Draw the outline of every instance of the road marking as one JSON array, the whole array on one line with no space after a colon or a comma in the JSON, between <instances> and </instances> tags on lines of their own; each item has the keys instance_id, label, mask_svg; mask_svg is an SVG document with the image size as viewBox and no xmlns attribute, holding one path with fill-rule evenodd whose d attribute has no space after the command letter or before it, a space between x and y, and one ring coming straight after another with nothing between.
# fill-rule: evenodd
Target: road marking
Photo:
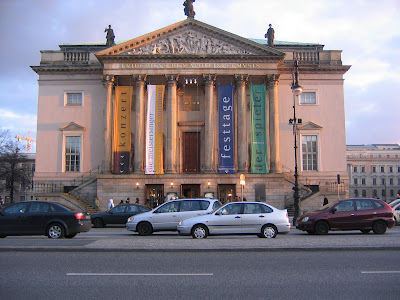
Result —
<instances>
[{"instance_id":1,"label":"road marking","mask_svg":"<svg viewBox=\"0 0 400 300\"><path fill-rule=\"evenodd\" d=\"M400 271L361 271L362 274L400 274Z\"/></svg>"},{"instance_id":2,"label":"road marking","mask_svg":"<svg viewBox=\"0 0 400 300\"><path fill-rule=\"evenodd\" d=\"M196 274L192 273L185 274L181 273L168 273L162 274L164 273L68 273L65 275L70 276L213 276L213 273L200 273Z\"/></svg>"}]
</instances>

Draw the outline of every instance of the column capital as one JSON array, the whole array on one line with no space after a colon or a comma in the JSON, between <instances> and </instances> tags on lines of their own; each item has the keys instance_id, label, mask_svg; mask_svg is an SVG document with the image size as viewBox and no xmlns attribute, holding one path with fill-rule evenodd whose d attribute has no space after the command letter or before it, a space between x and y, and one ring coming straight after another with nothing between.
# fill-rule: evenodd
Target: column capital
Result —
<instances>
[{"instance_id":1,"label":"column capital","mask_svg":"<svg viewBox=\"0 0 400 300\"><path fill-rule=\"evenodd\" d=\"M235 79L237 84L246 84L248 82L249 76L248 74L235 74Z\"/></svg>"},{"instance_id":2,"label":"column capital","mask_svg":"<svg viewBox=\"0 0 400 300\"><path fill-rule=\"evenodd\" d=\"M216 79L216 75L214 74L203 74L203 80L205 85L210 85L214 84Z\"/></svg>"},{"instance_id":3,"label":"column capital","mask_svg":"<svg viewBox=\"0 0 400 300\"><path fill-rule=\"evenodd\" d=\"M113 86L114 85L115 77L116 76L112 75L106 74L108 75L102 75L102 79L103 85L104 87L108 87L109 85Z\"/></svg>"},{"instance_id":4,"label":"column capital","mask_svg":"<svg viewBox=\"0 0 400 300\"><path fill-rule=\"evenodd\" d=\"M179 75L175 74L165 74L166 79L169 86L172 85L176 85L178 81L179 77Z\"/></svg>"},{"instance_id":5,"label":"column capital","mask_svg":"<svg viewBox=\"0 0 400 300\"><path fill-rule=\"evenodd\" d=\"M133 79L137 82L145 82L147 79L147 75L141 74L137 75L132 75Z\"/></svg>"},{"instance_id":6,"label":"column capital","mask_svg":"<svg viewBox=\"0 0 400 300\"><path fill-rule=\"evenodd\" d=\"M280 78L280 74L269 74L271 75L267 75L267 81L268 87L273 87L278 84L278 82Z\"/></svg>"}]
</instances>

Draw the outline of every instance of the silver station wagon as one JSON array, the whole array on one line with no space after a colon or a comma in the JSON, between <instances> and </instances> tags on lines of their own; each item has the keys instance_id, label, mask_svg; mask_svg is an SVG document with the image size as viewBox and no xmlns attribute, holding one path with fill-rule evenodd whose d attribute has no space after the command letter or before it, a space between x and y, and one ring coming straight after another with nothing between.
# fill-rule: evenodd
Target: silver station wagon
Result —
<instances>
[{"instance_id":1,"label":"silver station wagon","mask_svg":"<svg viewBox=\"0 0 400 300\"><path fill-rule=\"evenodd\" d=\"M218 200L212 199L198 198L200 199L182 199L169 201L150 211L133 216L129 218L126 224L126 229L130 231L134 231L144 236L149 235L157 231L176 231L179 222L192 217L204 215L210 213L221 206L221 204Z\"/></svg>"},{"instance_id":2,"label":"silver station wagon","mask_svg":"<svg viewBox=\"0 0 400 300\"><path fill-rule=\"evenodd\" d=\"M275 238L278 233L287 234L290 230L290 225L287 210L280 210L268 204L260 202L233 202L223 206L216 211L208 215L191 218L180 222L177 229L180 235L192 235L193 238L205 238L209 235L238 234L254 234L261 238Z\"/></svg>"}]
</instances>

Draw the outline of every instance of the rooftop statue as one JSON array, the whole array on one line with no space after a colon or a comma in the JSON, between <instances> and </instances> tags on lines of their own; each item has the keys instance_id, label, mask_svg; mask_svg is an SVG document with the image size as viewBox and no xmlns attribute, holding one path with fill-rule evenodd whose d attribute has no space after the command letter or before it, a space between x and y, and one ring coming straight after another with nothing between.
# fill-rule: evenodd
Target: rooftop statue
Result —
<instances>
[{"instance_id":1,"label":"rooftop statue","mask_svg":"<svg viewBox=\"0 0 400 300\"><path fill-rule=\"evenodd\" d=\"M111 25L109 25L109 27L105 29L104 33L105 32L107 32L106 37L106 45L107 47L111 47L115 45L114 39L115 39L114 33L112 27L111 29Z\"/></svg>"},{"instance_id":2,"label":"rooftop statue","mask_svg":"<svg viewBox=\"0 0 400 300\"><path fill-rule=\"evenodd\" d=\"M268 46L270 47L274 47L274 29L273 29L271 24L269 24L269 28L266 34L265 33L265 38L269 39L268 40Z\"/></svg>"},{"instance_id":3,"label":"rooftop statue","mask_svg":"<svg viewBox=\"0 0 400 300\"><path fill-rule=\"evenodd\" d=\"M195 12L193 8L193 2L195 2L195 0L187 0L183 3L185 15L189 18L194 18L195 14Z\"/></svg>"}]
</instances>

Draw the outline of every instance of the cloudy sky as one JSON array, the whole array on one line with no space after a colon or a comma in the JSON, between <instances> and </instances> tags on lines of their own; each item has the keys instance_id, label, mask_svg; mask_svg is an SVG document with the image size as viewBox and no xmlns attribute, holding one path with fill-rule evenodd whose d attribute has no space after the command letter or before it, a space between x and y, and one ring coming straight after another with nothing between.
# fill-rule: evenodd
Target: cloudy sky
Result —
<instances>
[{"instance_id":1,"label":"cloudy sky","mask_svg":"<svg viewBox=\"0 0 400 300\"><path fill-rule=\"evenodd\" d=\"M274 25L276 41L316 42L325 45L325 50L343 50L342 57L343 64L353 66L345 75L344 93L345 91L347 144L400 143L400 59L400 0L217 0L197 0L195 3L196 19L244 37L253 38L264 38L269 22ZM186 19L183 10L183 0L61 0L0 0L0 21L2 45L0 55L0 129L9 129L11 133L26 136L30 130L32 136L36 137L36 121L38 86L37 81L38 75L31 70L30 66L40 65L40 50L59 50L58 45L65 43L80 43L105 41L104 28L111 24L117 40L128 40L180 21Z\"/></svg>"}]
</instances>

